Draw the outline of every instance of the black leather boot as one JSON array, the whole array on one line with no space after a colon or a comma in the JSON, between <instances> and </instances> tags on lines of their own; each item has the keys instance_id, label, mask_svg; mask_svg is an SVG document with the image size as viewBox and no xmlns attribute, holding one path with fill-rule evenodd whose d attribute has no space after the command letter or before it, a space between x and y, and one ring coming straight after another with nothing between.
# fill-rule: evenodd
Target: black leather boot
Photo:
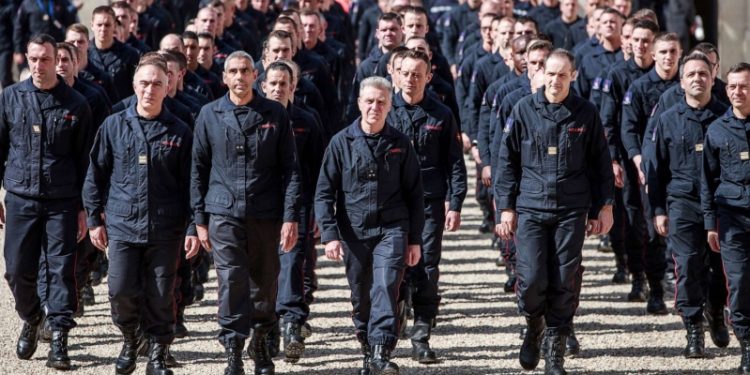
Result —
<instances>
[{"instance_id":1,"label":"black leather boot","mask_svg":"<svg viewBox=\"0 0 750 375\"><path fill-rule=\"evenodd\" d=\"M646 302L646 291L645 286L646 280L645 275L642 271L638 273L633 273L632 278L632 285L631 290L626 299L631 302Z\"/></svg>"},{"instance_id":2,"label":"black leather boot","mask_svg":"<svg viewBox=\"0 0 750 375\"><path fill-rule=\"evenodd\" d=\"M40 330L38 336L38 341L45 343L50 343L52 338L52 330L49 322L46 318L46 315L42 314L42 321L40 325Z\"/></svg>"},{"instance_id":3,"label":"black leather boot","mask_svg":"<svg viewBox=\"0 0 750 375\"><path fill-rule=\"evenodd\" d=\"M707 308L704 312L704 316L708 324L711 340L717 347L722 348L727 347L730 342L730 338L729 333L724 321L723 309L713 309Z\"/></svg>"},{"instance_id":4,"label":"black leather boot","mask_svg":"<svg viewBox=\"0 0 750 375\"><path fill-rule=\"evenodd\" d=\"M152 340L150 344L149 353L149 359L146 370L146 375L173 375L173 371L167 367L165 360L167 348L167 345L165 344L158 343Z\"/></svg>"},{"instance_id":5,"label":"black leather boot","mask_svg":"<svg viewBox=\"0 0 750 375\"><path fill-rule=\"evenodd\" d=\"M52 339L50 343L50 349L48 353L48 359L46 365L47 367L54 368L58 370L71 370L71 362L68 353L68 332L57 330L52 332Z\"/></svg>"},{"instance_id":6,"label":"black leather boot","mask_svg":"<svg viewBox=\"0 0 750 375\"><path fill-rule=\"evenodd\" d=\"M275 374L275 367L269 350L269 346L266 340L267 340L268 335L256 327L254 330L248 352L253 352L251 357L255 363L255 375L271 375ZM274 325L278 328L278 323Z\"/></svg>"},{"instance_id":7,"label":"black leather boot","mask_svg":"<svg viewBox=\"0 0 750 375\"><path fill-rule=\"evenodd\" d=\"M704 328L702 319L697 319L693 320L685 320L684 324L687 332L686 336L687 344L684 350L683 355L687 358L701 358L705 357L704 350L705 345L704 340Z\"/></svg>"},{"instance_id":8,"label":"black leather boot","mask_svg":"<svg viewBox=\"0 0 750 375\"><path fill-rule=\"evenodd\" d=\"M668 314L667 308L664 302L664 289L661 280L649 279L648 281L649 283L650 291L646 309L649 314L658 315L664 315Z\"/></svg>"},{"instance_id":9,"label":"black leather boot","mask_svg":"<svg viewBox=\"0 0 750 375\"><path fill-rule=\"evenodd\" d=\"M430 364L438 362L436 354L430 347L429 342L433 325L431 320L429 321L416 320L411 334L412 354L412 359L422 364Z\"/></svg>"},{"instance_id":10,"label":"black leather boot","mask_svg":"<svg viewBox=\"0 0 750 375\"><path fill-rule=\"evenodd\" d=\"M301 332L301 324L294 322L285 322L283 330L284 349L285 357L284 361L290 363L297 363L303 354L305 349L304 338Z\"/></svg>"},{"instance_id":11,"label":"black leather boot","mask_svg":"<svg viewBox=\"0 0 750 375\"><path fill-rule=\"evenodd\" d=\"M627 282L626 261L625 256L622 252L624 252L624 248L620 252L619 248L615 253L616 268L612 279L612 283L617 284L623 284Z\"/></svg>"},{"instance_id":12,"label":"black leather boot","mask_svg":"<svg viewBox=\"0 0 750 375\"><path fill-rule=\"evenodd\" d=\"M165 362L167 366L167 367L171 368L175 367L179 367L180 365L179 363L171 352L170 347L171 349L171 345L167 345L166 347L165 354Z\"/></svg>"},{"instance_id":13,"label":"black leather boot","mask_svg":"<svg viewBox=\"0 0 750 375\"><path fill-rule=\"evenodd\" d=\"M121 375L126 375L131 373L135 370L137 358L140 355L144 355L147 353L148 345L142 334L135 329L128 330L123 329L124 342L123 343L120 354L116 360L115 366L116 374Z\"/></svg>"},{"instance_id":14,"label":"black leather boot","mask_svg":"<svg viewBox=\"0 0 750 375\"><path fill-rule=\"evenodd\" d=\"M543 317L538 317L532 318L526 317L527 328L524 332L522 345L519 354L519 361L522 367L526 370L532 370L536 368L540 359L541 342L543 335L545 326Z\"/></svg>"},{"instance_id":15,"label":"black leather boot","mask_svg":"<svg viewBox=\"0 0 750 375\"><path fill-rule=\"evenodd\" d=\"M390 361L391 355L391 350L382 345L374 345L372 349L372 357L370 363L370 375L399 375L399 367L394 363Z\"/></svg>"},{"instance_id":16,"label":"black leather boot","mask_svg":"<svg viewBox=\"0 0 750 375\"><path fill-rule=\"evenodd\" d=\"M225 343L225 351L227 358L227 367L225 368L224 375L245 375L244 364L242 358L242 353L244 346L244 341L240 340L230 339Z\"/></svg>"},{"instance_id":17,"label":"black leather boot","mask_svg":"<svg viewBox=\"0 0 750 375\"><path fill-rule=\"evenodd\" d=\"M738 369L738 374L750 374L750 339L746 338L744 339L739 339L740 344L741 348L741 363Z\"/></svg>"},{"instance_id":18,"label":"black leather boot","mask_svg":"<svg viewBox=\"0 0 750 375\"><path fill-rule=\"evenodd\" d=\"M33 318L29 321L24 323L17 342L16 354L19 359L26 360L31 359L37 348L40 327L42 324L42 316L40 315Z\"/></svg>"},{"instance_id":19,"label":"black leather boot","mask_svg":"<svg viewBox=\"0 0 750 375\"><path fill-rule=\"evenodd\" d=\"M361 347L361 352L363 356L363 363L362 368L358 371L359 375L370 375L370 369L369 367L371 359L371 348L368 342L368 338L366 333L361 332L356 335Z\"/></svg>"},{"instance_id":20,"label":"black leather boot","mask_svg":"<svg viewBox=\"0 0 750 375\"><path fill-rule=\"evenodd\" d=\"M564 369L564 364L565 344L567 340L567 337L554 332L548 329L545 338L546 342L544 354L545 360L545 375L566 375L567 373Z\"/></svg>"},{"instance_id":21,"label":"black leather boot","mask_svg":"<svg viewBox=\"0 0 750 375\"><path fill-rule=\"evenodd\" d=\"M504 292L507 293L513 293L515 290L515 286L517 279L515 275L510 275L504 284Z\"/></svg>"},{"instance_id":22,"label":"black leather boot","mask_svg":"<svg viewBox=\"0 0 750 375\"><path fill-rule=\"evenodd\" d=\"M407 338L408 314L408 306L406 300L398 301L397 308L398 317L397 315L398 322L398 326L399 330L398 333L399 339L403 339Z\"/></svg>"},{"instance_id":23,"label":"black leather boot","mask_svg":"<svg viewBox=\"0 0 750 375\"><path fill-rule=\"evenodd\" d=\"M80 293L81 293L81 299L82 301L85 305L90 306L95 305L96 301L95 300L95 294L93 288L90 284L86 284L82 289Z\"/></svg>"},{"instance_id":24,"label":"black leather boot","mask_svg":"<svg viewBox=\"0 0 750 375\"><path fill-rule=\"evenodd\" d=\"M188 334L188 330L185 324L185 316L184 314L185 310L185 306L179 307L177 312L174 332L175 338L185 338Z\"/></svg>"},{"instance_id":25,"label":"black leather boot","mask_svg":"<svg viewBox=\"0 0 750 375\"><path fill-rule=\"evenodd\" d=\"M568 356L574 356L580 354L580 344L576 337L573 324L571 324L571 330L570 335L567 336L566 342L566 346L565 355Z\"/></svg>"},{"instance_id":26,"label":"black leather boot","mask_svg":"<svg viewBox=\"0 0 750 375\"><path fill-rule=\"evenodd\" d=\"M281 332L279 322L276 322L271 330L267 333L266 338L268 349L269 355L270 353L271 358L275 358L279 356L280 352Z\"/></svg>"}]
</instances>

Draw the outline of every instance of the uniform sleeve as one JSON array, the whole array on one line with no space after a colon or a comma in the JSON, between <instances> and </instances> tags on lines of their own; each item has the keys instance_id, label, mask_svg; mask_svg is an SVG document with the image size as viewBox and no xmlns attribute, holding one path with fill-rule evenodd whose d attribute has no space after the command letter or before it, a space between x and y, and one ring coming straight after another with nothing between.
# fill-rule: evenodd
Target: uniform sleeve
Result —
<instances>
[{"instance_id":1,"label":"uniform sleeve","mask_svg":"<svg viewBox=\"0 0 750 375\"><path fill-rule=\"evenodd\" d=\"M625 95L622 106L621 139L626 150L628 159L631 159L637 155L641 155L641 138L640 133L641 127L640 123L645 118L643 113L642 106L638 97L638 91L629 90Z\"/></svg>"},{"instance_id":2,"label":"uniform sleeve","mask_svg":"<svg viewBox=\"0 0 750 375\"><path fill-rule=\"evenodd\" d=\"M194 221L196 225L207 225L209 217L205 210L205 198L208 191L210 177L210 173L212 166L212 152L210 142L208 135L208 129L210 118L211 108L207 106L201 110L197 120L193 138L190 190L191 201L194 217Z\"/></svg>"},{"instance_id":3,"label":"uniform sleeve","mask_svg":"<svg viewBox=\"0 0 750 375\"><path fill-rule=\"evenodd\" d=\"M90 160L83 186L83 205L87 215L87 224L89 228L92 228L104 225L102 218L106 201L107 187L109 185L112 169L112 163L113 157L108 126L107 125L113 118L109 117L101 127L98 132L93 143L90 154Z\"/></svg>"},{"instance_id":4,"label":"uniform sleeve","mask_svg":"<svg viewBox=\"0 0 750 375\"><path fill-rule=\"evenodd\" d=\"M490 93L486 91L483 96L479 114L479 119L477 123L477 145L480 157L482 161L485 165L491 165L491 154L490 149L492 129L490 127L490 123L491 105L492 107L491 99L486 96Z\"/></svg>"},{"instance_id":5,"label":"uniform sleeve","mask_svg":"<svg viewBox=\"0 0 750 375\"><path fill-rule=\"evenodd\" d=\"M28 15L22 3L19 7L15 18L13 32L13 43L14 53L24 53L26 49L26 44L29 37L29 30Z\"/></svg>"},{"instance_id":6,"label":"uniform sleeve","mask_svg":"<svg viewBox=\"0 0 750 375\"><path fill-rule=\"evenodd\" d=\"M580 64L578 71L577 78L574 83L573 87L578 94L580 96L584 98L589 98L590 94L590 83L586 76L586 64Z\"/></svg>"},{"instance_id":7,"label":"uniform sleeve","mask_svg":"<svg viewBox=\"0 0 750 375\"><path fill-rule=\"evenodd\" d=\"M90 108L87 103L82 103L77 112L76 115L78 119L78 127L75 139L75 149L78 153L77 158L78 188L82 189L83 182L86 176L88 167L90 160L90 152L96 132L93 122Z\"/></svg>"},{"instance_id":8,"label":"uniform sleeve","mask_svg":"<svg viewBox=\"0 0 750 375\"><path fill-rule=\"evenodd\" d=\"M587 167L587 172L591 186L592 198L592 204L589 213L589 218L594 219L598 218L598 213L604 205L614 205L614 176L605 136L599 117L596 113L592 116L593 122L590 134L588 153L586 159L592 163L588 169Z\"/></svg>"},{"instance_id":9,"label":"uniform sleeve","mask_svg":"<svg viewBox=\"0 0 750 375\"><path fill-rule=\"evenodd\" d=\"M484 93L487 87L485 75L478 63L475 65L468 92L468 98L466 99L467 121L466 127L473 130L473 136L472 141L477 141L479 124L478 124L480 113L480 111L484 97Z\"/></svg>"},{"instance_id":10,"label":"uniform sleeve","mask_svg":"<svg viewBox=\"0 0 750 375\"><path fill-rule=\"evenodd\" d=\"M406 142L408 149L404 163L401 169L401 190L404 195L404 199L409 210L409 222L408 245L422 245L422 235L424 224L424 192L422 183L420 162L419 162L416 151L410 142Z\"/></svg>"},{"instance_id":11,"label":"uniform sleeve","mask_svg":"<svg viewBox=\"0 0 750 375\"><path fill-rule=\"evenodd\" d=\"M642 166L644 173L648 174L654 167L653 163L655 160L654 154L655 150L654 148L653 139L657 121L664 111L659 108L665 107L658 103L653 109L647 121L647 125L642 138L642 144L641 148L642 158Z\"/></svg>"},{"instance_id":12,"label":"uniform sleeve","mask_svg":"<svg viewBox=\"0 0 750 375\"><path fill-rule=\"evenodd\" d=\"M448 191L449 195L447 199L449 203L449 210L460 212L467 193L467 173L464 161L462 139L454 120L451 115L443 131L441 141L442 145L441 150L448 150L442 154L444 159L441 164L445 167L445 175L448 176L448 182L449 186Z\"/></svg>"},{"instance_id":13,"label":"uniform sleeve","mask_svg":"<svg viewBox=\"0 0 750 375\"><path fill-rule=\"evenodd\" d=\"M346 109L346 114L345 118L346 124L349 124L355 120L359 115L358 103L359 93L359 87L361 82L364 78L364 74L362 64L360 64L357 68L353 81L352 86L351 92L349 96L349 100Z\"/></svg>"},{"instance_id":14,"label":"uniform sleeve","mask_svg":"<svg viewBox=\"0 0 750 375\"><path fill-rule=\"evenodd\" d=\"M521 152L520 148L523 128L523 123L519 121L519 107L515 106L504 126L503 131L502 139L497 159L496 175L493 179L493 189L496 207L496 220L500 220L500 213L506 209L511 209L515 210L519 184L521 176Z\"/></svg>"},{"instance_id":15,"label":"uniform sleeve","mask_svg":"<svg viewBox=\"0 0 750 375\"><path fill-rule=\"evenodd\" d=\"M720 158L720 149L718 145L714 145L714 140L712 136L712 132L708 131L704 139L703 163L701 174L701 204L704 215L704 228L707 230L717 230L717 217L716 213L717 207L715 200L715 192L720 182L721 169Z\"/></svg>"},{"instance_id":16,"label":"uniform sleeve","mask_svg":"<svg viewBox=\"0 0 750 375\"><path fill-rule=\"evenodd\" d=\"M0 186L3 185L5 169L6 169L5 165L7 160L10 146L10 125L6 116L6 111L11 109L6 102L6 94L0 93L0 110Z\"/></svg>"},{"instance_id":17,"label":"uniform sleeve","mask_svg":"<svg viewBox=\"0 0 750 375\"><path fill-rule=\"evenodd\" d=\"M619 117L620 109L620 102L621 98L619 94L623 89L620 85L619 79L615 79L616 75L609 73L606 80L612 83L609 92L602 91L600 102L600 112L601 122L604 129L610 155L613 161L621 162L621 156L619 152L621 141Z\"/></svg>"},{"instance_id":18,"label":"uniform sleeve","mask_svg":"<svg viewBox=\"0 0 750 375\"><path fill-rule=\"evenodd\" d=\"M472 140L476 138L476 136L472 136L474 130L468 120L468 116L466 104L470 81L471 70L468 65L467 61L459 67L459 71L455 86L455 92L459 110L459 119L462 132L468 134Z\"/></svg>"},{"instance_id":19,"label":"uniform sleeve","mask_svg":"<svg viewBox=\"0 0 750 375\"><path fill-rule=\"evenodd\" d=\"M669 150L664 135L664 121L660 118L654 121L653 146L653 152L647 154L645 163L653 166L647 172L648 185L649 189L648 196L651 210L650 215L652 217L659 215L667 215L667 210L666 199L667 193L666 189L668 184L671 179Z\"/></svg>"},{"instance_id":20,"label":"uniform sleeve","mask_svg":"<svg viewBox=\"0 0 750 375\"><path fill-rule=\"evenodd\" d=\"M287 112L281 111L278 125L281 130L281 135L278 146L278 156L281 161L283 183L282 186L285 192L283 222L298 222L301 201L300 184L299 164L294 137Z\"/></svg>"},{"instance_id":21,"label":"uniform sleeve","mask_svg":"<svg viewBox=\"0 0 750 375\"><path fill-rule=\"evenodd\" d=\"M441 43L441 50L444 56L450 65L456 65L457 61L455 56L459 33L457 23L453 18L455 12L450 12L445 20Z\"/></svg>"},{"instance_id":22,"label":"uniform sleeve","mask_svg":"<svg viewBox=\"0 0 750 375\"><path fill-rule=\"evenodd\" d=\"M335 206L338 195L344 193L340 191L341 181L341 170L340 161L338 157L339 146L337 140L333 140L325 152L317 183L314 204L314 211L321 235L321 241L323 244L340 239L337 223L335 216Z\"/></svg>"},{"instance_id":23,"label":"uniform sleeve","mask_svg":"<svg viewBox=\"0 0 750 375\"><path fill-rule=\"evenodd\" d=\"M180 175L181 186L187 186L183 191L184 196L183 201L188 209L188 224L186 230L186 235L193 236L197 235L195 224L195 218L194 211L190 202L190 187L193 141L193 134L188 130L182 140L180 160L181 176Z\"/></svg>"}]
</instances>

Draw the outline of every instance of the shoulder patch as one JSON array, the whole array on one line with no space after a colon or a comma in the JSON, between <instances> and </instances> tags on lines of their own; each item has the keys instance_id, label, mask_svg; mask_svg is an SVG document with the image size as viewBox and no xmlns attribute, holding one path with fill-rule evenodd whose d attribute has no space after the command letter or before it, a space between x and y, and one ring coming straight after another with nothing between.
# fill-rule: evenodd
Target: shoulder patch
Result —
<instances>
[{"instance_id":1,"label":"shoulder patch","mask_svg":"<svg viewBox=\"0 0 750 375\"><path fill-rule=\"evenodd\" d=\"M596 77L593 82L592 85L592 90L600 90L601 86L601 79L600 77Z\"/></svg>"},{"instance_id":2,"label":"shoulder patch","mask_svg":"<svg viewBox=\"0 0 750 375\"><path fill-rule=\"evenodd\" d=\"M602 91L609 94L611 86L612 82L610 79L605 79L603 82L602 87Z\"/></svg>"},{"instance_id":3,"label":"shoulder patch","mask_svg":"<svg viewBox=\"0 0 750 375\"><path fill-rule=\"evenodd\" d=\"M629 89L624 96L622 104L625 105L630 105L632 101L632 93Z\"/></svg>"},{"instance_id":4,"label":"shoulder patch","mask_svg":"<svg viewBox=\"0 0 750 375\"><path fill-rule=\"evenodd\" d=\"M655 107L653 107L649 117L653 117L657 110L659 105L658 104L658 103L653 106Z\"/></svg>"},{"instance_id":5,"label":"shoulder patch","mask_svg":"<svg viewBox=\"0 0 750 375\"><path fill-rule=\"evenodd\" d=\"M477 74L475 71L472 75L471 80L472 85L474 82L475 84Z\"/></svg>"},{"instance_id":6,"label":"shoulder patch","mask_svg":"<svg viewBox=\"0 0 750 375\"><path fill-rule=\"evenodd\" d=\"M508 119L506 120L503 132L505 133L509 133L511 130L513 126L514 119L512 117L508 117Z\"/></svg>"}]
</instances>

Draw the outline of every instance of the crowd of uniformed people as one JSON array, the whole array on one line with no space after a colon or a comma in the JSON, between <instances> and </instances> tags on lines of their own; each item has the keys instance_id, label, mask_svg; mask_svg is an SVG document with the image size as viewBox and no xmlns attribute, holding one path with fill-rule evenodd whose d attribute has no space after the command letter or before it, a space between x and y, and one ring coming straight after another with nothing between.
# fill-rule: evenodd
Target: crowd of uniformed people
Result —
<instances>
[{"instance_id":1,"label":"crowd of uniformed people","mask_svg":"<svg viewBox=\"0 0 750 375\"><path fill-rule=\"evenodd\" d=\"M400 337L412 341L411 359L425 365L441 361L429 340L439 328L439 269L444 231L458 231L468 186L466 160L473 162L477 177L474 195L483 213L481 233L493 233L491 245L507 275L504 291L515 294L525 324L518 357L522 369L531 370L544 358L546 374L565 374L564 359L581 351L573 326L583 278L582 249L586 236L601 236L600 250L614 253L613 283L631 283L627 301L644 303L648 314L668 314L664 296L671 295L686 330L685 358L705 358L705 328L716 347L727 347L731 328L742 349L738 373L750 373L750 196L750 63L735 63L721 80L717 47L709 43L690 43L695 11L691 1L586 0L582 9L578 0L378 0L287 0L126 0L94 8L88 27L79 22L81 2L65 0L6 0L0 8L0 175L6 192L0 215L5 232L5 274L22 326L15 351L19 359L31 360L40 342L50 343L46 366L60 370L72 369L67 339L87 306L95 303L93 288L106 276L112 321L122 334L121 353L113 353L116 374L132 374L139 356L147 356L146 374L169 375L178 362L169 349L176 337L186 337L185 308L204 297L209 267L216 268L219 338L226 357L225 375L245 374L243 351L254 361L254 374L275 374L274 357L293 364L303 359L317 283L315 272L318 240L329 259L343 262L351 294L353 331L362 353L361 375L399 374L391 355Z\"/></svg>"}]
</instances>

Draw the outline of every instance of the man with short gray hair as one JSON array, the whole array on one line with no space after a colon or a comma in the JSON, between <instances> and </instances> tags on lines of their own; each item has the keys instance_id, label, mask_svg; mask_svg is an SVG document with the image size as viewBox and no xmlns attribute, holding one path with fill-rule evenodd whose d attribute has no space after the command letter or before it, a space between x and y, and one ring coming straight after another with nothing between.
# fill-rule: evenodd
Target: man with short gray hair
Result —
<instances>
[{"instance_id":1,"label":"man with short gray hair","mask_svg":"<svg viewBox=\"0 0 750 375\"><path fill-rule=\"evenodd\" d=\"M317 185L314 210L327 257L332 260L344 260L347 278L351 289L352 313L357 338L361 344L364 357L362 373L377 374L399 374L398 366L390 361L390 354L397 344L397 302L398 292L406 266L415 266L419 260L422 230L424 223L424 197L419 160L409 138L385 122L391 107L392 88L390 82L380 77L371 77L362 81L357 102L361 115L348 127L333 137L325 154Z\"/></svg>"},{"instance_id":2,"label":"man with short gray hair","mask_svg":"<svg viewBox=\"0 0 750 375\"><path fill-rule=\"evenodd\" d=\"M257 76L251 56L243 51L235 51L225 59L223 79L229 90L228 94L203 107L197 119L194 138L191 197L198 237L204 249L213 252L219 284L218 303L219 339L225 348L228 359L225 375L244 374L242 355L245 340L253 333L248 353L255 361L255 374L274 374L274 365L266 344L266 335L276 322L275 309L279 268L278 247L288 253L296 243L300 201L299 175L295 143L286 110L281 104L262 97L252 86Z\"/></svg>"}]
</instances>

